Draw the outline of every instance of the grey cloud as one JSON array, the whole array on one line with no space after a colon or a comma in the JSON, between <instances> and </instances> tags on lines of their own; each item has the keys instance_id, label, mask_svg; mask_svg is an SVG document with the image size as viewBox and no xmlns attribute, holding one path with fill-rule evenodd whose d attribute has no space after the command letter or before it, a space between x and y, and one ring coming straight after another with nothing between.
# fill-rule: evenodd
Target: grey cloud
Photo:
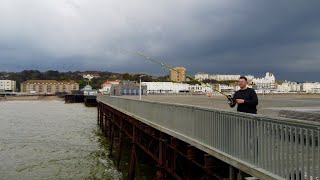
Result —
<instances>
[{"instance_id":1,"label":"grey cloud","mask_svg":"<svg viewBox=\"0 0 320 180\"><path fill-rule=\"evenodd\" d=\"M320 2L316 1L267 1L192 0L162 1L151 1L145 0L127 1L73 0L41 1L3 0L0 9L0 70L20 70L24 67L31 68L48 69L52 66L62 70L62 63L65 70L76 70L93 69L126 72L142 72L156 74L167 72L135 55L122 52L119 48L126 48L140 51L159 59L174 66L186 66L191 74L201 71L212 73L235 73L260 75L267 71L273 71L280 79L299 80L320 80L314 74L320 70L320 24L318 20L320 16L318 9Z\"/></svg>"}]
</instances>

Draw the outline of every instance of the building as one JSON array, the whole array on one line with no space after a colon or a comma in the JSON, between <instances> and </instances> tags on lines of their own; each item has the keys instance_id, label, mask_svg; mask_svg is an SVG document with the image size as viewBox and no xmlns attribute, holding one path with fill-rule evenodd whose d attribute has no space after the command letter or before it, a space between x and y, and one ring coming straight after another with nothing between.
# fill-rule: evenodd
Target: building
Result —
<instances>
[{"instance_id":1,"label":"building","mask_svg":"<svg viewBox=\"0 0 320 180\"><path fill-rule=\"evenodd\" d=\"M28 80L24 82L23 82L20 84L21 88L21 92L35 94L53 94L61 92L65 92L69 93L72 91L78 91L79 89L79 84L73 81L66 81L46 80Z\"/></svg>"},{"instance_id":2,"label":"building","mask_svg":"<svg viewBox=\"0 0 320 180\"><path fill-rule=\"evenodd\" d=\"M112 85L116 85L120 83L120 80L117 80L113 81L107 81L103 83L101 87L103 88L99 90L102 94L110 94L110 92Z\"/></svg>"},{"instance_id":3,"label":"building","mask_svg":"<svg viewBox=\"0 0 320 180\"><path fill-rule=\"evenodd\" d=\"M236 86L227 85L221 84L219 84L218 89L220 92L227 93L234 93L232 92L236 91Z\"/></svg>"},{"instance_id":4,"label":"building","mask_svg":"<svg viewBox=\"0 0 320 180\"><path fill-rule=\"evenodd\" d=\"M92 74L81 73L77 75L80 75L84 78L89 79L90 77L90 79L94 78L98 78L101 76L98 74L93 74Z\"/></svg>"},{"instance_id":5,"label":"building","mask_svg":"<svg viewBox=\"0 0 320 180\"><path fill-rule=\"evenodd\" d=\"M260 78L255 78L252 80L252 84L254 85L256 86L254 86L256 90L269 90L267 91L271 90L275 90L276 88L276 82L275 77L272 73L268 72L267 72L265 76L266 77Z\"/></svg>"},{"instance_id":6,"label":"building","mask_svg":"<svg viewBox=\"0 0 320 180\"><path fill-rule=\"evenodd\" d=\"M170 80L176 82L182 82L186 81L186 68L182 67L177 67L171 70L170 71Z\"/></svg>"},{"instance_id":7,"label":"building","mask_svg":"<svg viewBox=\"0 0 320 180\"><path fill-rule=\"evenodd\" d=\"M142 82L142 85L146 86L147 89L147 93L153 94L164 93L173 93L188 92L189 90L189 84L182 83L164 82Z\"/></svg>"},{"instance_id":8,"label":"building","mask_svg":"<svg viewBox=\"0 0 320 180\"><path fill-rule=\"evenodd\" d=\"M134 81L122 81L118 83L120 84L113 84L111 87L110 94L113 95L117 96L128 95L139 95L140 93L140 84ZM141 94L144 95L145 95L147 91L147 87L143 85L141 87Z\"/></svg>"},{"instance_id":9,"label":"building","mask_svg":"<svg viewBox=\"0 0 320 180\"><path fill-rule=\"evenodd\" d=\"M0 91L6 91L15 92L16 90L16 81L10 80L0 80Z\"/></svg>"},{"instance_id":10,"label":"building","mask_svg":"<svg viewBox=\"0 0 320 180\"><path fill-rule=\"evenodd\" d=\"M210 75L209 78L213 80L222 81L235 81L240 80L238 79L242 76L240 75L228 75L214 74L215 75Z\"/></svg>"},{"instance_id":11,"label":"building","mask_svg":"<svg viewBox=\"0 0 320 180\"><path fill-rule=\"evenodd\" d=\"M207 85L201 85L198 84L194 85L189 85L189 91L193 93L214 93L214 92L212 88L213 88L217 88L215 86L211 85L205 86ZM209 88L211 87L213 87L211 88ZM208 86L210 86L210 87L209 87Z\"/></svg>"},{"instance_id":12,"label":"building","mask_svg":"<svg viewBox=\"0 0 320 180\"><path fill-rule=\"evenodd\" d=\"M200 80L208 80L225 81L235 81L240 80L238 79L242 76L240 75L234 75L218 74L214 74L210 75L205 73L198 73L195 75L195 79ZM253 75L246 75L245 77L249 80L247 81L251 81L255 78L254 77Z\"/></svg>"},{"instance_id":13,"label":"building","mask_svg":"<svg viewBox=\"0 0 320 180\"><path fill-rule=\"evenodd\" d=\"M94 89L91 89L93 88L89 85L86 85L85 87L80 90L84 96L96 96L98 91Z\"/></svg>"},{"instance_id":14,"label":"building","mask_svg":"<svg viewBox=\"0 0 320 180\"><path fill-rule=\"evenodd\" d=\"M308 83L304 83L303 82L302 87L303 92L310 93L320 93L320 83L318 82L306 82Z\"/></svg>"},{"instance_id":15,"label":"building","mask_svg":"<svg viewBox=\"0 0 320 180\"><path fill-rule=\"evenodd\" d=\"M301 92L302 90L302 85L296 82L286 82L288 81L285 82L281 84L277 85L277 92L284 93L297 92Z\"/></svg>"},{"instance_id":16,"label":"building","mask_svg":"<svg viewBox=\"0 0 320 180\"><path fill-rule=\"evenodd\" d=\"M199 72L199 74L198 72L195 76L195 79L200 80L205 80L209 79L210 74L209 76L209 74Z\"/></svg>"}]
</instances>

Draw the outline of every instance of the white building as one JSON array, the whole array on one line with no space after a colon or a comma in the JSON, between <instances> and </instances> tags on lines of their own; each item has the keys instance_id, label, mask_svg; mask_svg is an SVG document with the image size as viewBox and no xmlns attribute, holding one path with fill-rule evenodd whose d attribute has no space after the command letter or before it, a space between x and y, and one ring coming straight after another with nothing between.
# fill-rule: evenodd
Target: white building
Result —
<instances>
[{"instance_id":1,"label":"white building","mask_svg":"<svg viewBox=\"0 0 320 180\"><path fill-rule=\"evenodd\" d=\"M215 92L213 90L212 88L214 88L216 88L208 84L206 87L206 85L201 85L198 84L194 85L189 85L189 91L193 93L211 93ZM211 86L209 87L207 86L209 86ZM211 87L213 87L211 88L209 88Z\"/></svg>"},{"instance_id":2,"label":"white building","mask_svg":"<svg viewBox=\"0 0 320 180\"><path fill-rule=\"evenodd\" d=\"M214 74L215 75L211 75L210 74L209 79L211 79L219 81L235 81L239 80L240 76L241 75L228 75Z\"/></svg>"},{"instance_id":3,"label":"white building","mask_svg":"<svg viewBox=\"0 0 320 180\"><path fill-rule=\"evenodd\" d=\"M202 80L210 79L209 78L209 74L203 73L198 73L195 75L195 79Z\"/></svg>"},{"instance_id":4,"label":"white building","mask_svg":"<svg viewBox=\"0 0 320 180\"><path fill-rule=\"evenodd\" d=\"M228 85L219 84L219 91L222 92L229 92L230 93L236 91L236 86L232 86Z\"/></svg>"},{"instance_id":5,"label":"white building","mask_svg":"<svg viewBox=\"0 0 320 180\"><path fill-rule=\"evenodd\" d=\"M102 84L102 89L99 89L99 93L100 92L103 94L110 94L110 92L112 85L116 85L119 84L120 81L118 80L114 80L116 81L107 81Z\"/></svg>"},{"instance_id":6,"label":"white building","mask_svg":"<svg viewBox=\"0 0 320 180\"><path fill-rule=\"evenodd\" d=\"M254 78L252 81L252 83L256 85L258 91L259 90L264 90L268 89L268 90L277 88L275 86L275 77L272 73L268 72L267 72L265 76L266 77L260 78Z\"/></svg>"},{"instance_id":7,"label":"white building","mask_svg":"<svg viewBox=\"0 0 320 180\"><path fill-rule=\"evenodd\" d=\"M294 92L301 92L302 90L302 85L296 82L284 82L284 83L277 85L277 92L285 93Z\"/></svg>"},{"instance_id":8,"label":"white building","mask_svg":"<svg viewBox=\"0 0 320 180\"><path fill-rule=\"evenodd\" d=\"M142 85L147 86L147 93L176 93L189 91L189 84L180 83L166 82L142 82Z\"/></svg>"},{"instance_id":9,"label":"white building","mask_svg":"<svg viewBox=\"0 0 320 180\"><path fill-rule=\"evenodd\" d=\"M320 83L318 82L315 82L311 83L303 83L302 86L302 90L307 93L320 93Z\"/></svg>"},{"instance_id":10,"label":"white building","mask_svg":"<svg viewBox=\"0 0 320 180\"><path fill-rule=\"evenodd\" d=\"M256 78L252 75L247 75L245 76L249 82L253 81L254 78Z\"/></svg>"},{"instance_id":11,"label":"white building","mask_svg":"<svg viewBox=\"0 0 320 180\"><path fill-rule=\"evenodd\" d=\"M10 91L15 92L16 90L16 81L10 80L0 80L0 92L1 90L4 91Z\"/></svg>"},{"instance_id":12,"label":"white building","mask_svg":"<svg viewBox=\"0 0 320 180\"><path fill-rule=\"evenodd\" d=\"M195 75L195 79L202 80L208 80L225 81L235 81L240 80L238 79L242 76L240 75L235 75L219 74L214 74L210 75L205 73L198 73ZM254 80L254 76L252 75L247 75L245 76L250 82L253 78Z\"/></svg>"}]
</instances>

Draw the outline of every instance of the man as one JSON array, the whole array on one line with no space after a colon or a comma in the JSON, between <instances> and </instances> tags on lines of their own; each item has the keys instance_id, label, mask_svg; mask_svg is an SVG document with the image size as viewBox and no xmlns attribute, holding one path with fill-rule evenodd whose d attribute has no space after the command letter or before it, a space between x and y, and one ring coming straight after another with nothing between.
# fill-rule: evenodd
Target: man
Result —
<instances>
[{"instance_id":1,"label":"man","mask_svg":"<svg viewBox=\"0 0 320 180\"><path fill-rule=\"evenodd\" d=\"M229 104L232 109L236 104L238 104L237 111L242 112L248 113L257 114L257 110L258 100L257 96L254 90L250 88L247 87L247 78L243 76L239 78L239 82L240 90L235 92L235 93L233 97L233 101L230 101Z\"/></svg>"}]
</instances>

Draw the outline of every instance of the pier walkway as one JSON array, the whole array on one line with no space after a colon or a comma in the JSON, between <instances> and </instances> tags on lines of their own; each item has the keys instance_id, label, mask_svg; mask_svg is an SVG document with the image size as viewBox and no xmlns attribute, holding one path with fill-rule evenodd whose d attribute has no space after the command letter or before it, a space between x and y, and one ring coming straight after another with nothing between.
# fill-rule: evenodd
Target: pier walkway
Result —
<instances>
[{"instance_id":1,"label":"pier walkway","mask_svg":"<svg viewBox=\"0 0 320 180\"><path fill-rule=\"evenodd\" d=\"M265 116L254 115L208 108L177 104L172 104L148 101L142 101L117 97L98 95L97 100L100 106L98 104L98 115L100 119L100 124L104 118L106 124L108 117L115 121L117 120L110 115L110 112L115 111L130 117L167 135L184 142L193 147L206 153L211 156L220 160L229 165L229 172L232 173L237 170L261 179L315 179L320 176L319 166L320 164L320 150L319 146L320 138L320 123L307 121L284 118L272 118ZM170 162L166 159L162 164L163 167L170 166ZM109 111L102 111L106 107ZM232 174L229 179L233 179Z\"/></svg>"}]
</instances>

